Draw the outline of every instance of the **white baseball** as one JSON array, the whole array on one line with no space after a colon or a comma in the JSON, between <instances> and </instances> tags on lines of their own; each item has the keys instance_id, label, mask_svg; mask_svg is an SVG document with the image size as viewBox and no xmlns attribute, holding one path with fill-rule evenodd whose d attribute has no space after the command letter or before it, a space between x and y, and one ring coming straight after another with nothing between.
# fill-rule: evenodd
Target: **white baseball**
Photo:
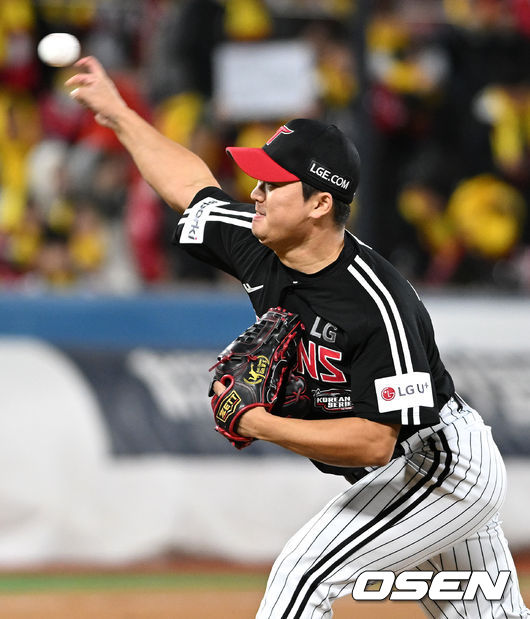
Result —
<instances>
[{"instance_id":1,"label":"white baseball","mask_svg":"<svg viewBox=\"0 0 530 619\"><path fill-rule=\"evenodd\" d=\"M45 63L51 66L58 67L64 67L72 64L80 57L81 47L79 41L74 35L68 33L56 32L46 36L39 42L37 50L39 58Z\"/></svg>"}]
</instances>

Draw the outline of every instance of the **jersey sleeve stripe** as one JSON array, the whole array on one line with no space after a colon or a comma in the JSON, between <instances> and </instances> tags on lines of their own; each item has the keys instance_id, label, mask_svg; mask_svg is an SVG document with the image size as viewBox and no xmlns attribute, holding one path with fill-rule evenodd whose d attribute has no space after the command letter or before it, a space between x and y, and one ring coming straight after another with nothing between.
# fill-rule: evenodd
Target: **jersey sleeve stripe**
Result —
<instances>
[{"instance_id":1,"label":"jersey sleeve stripe","mask_svg":"<svg viewBox=\"0 0 530 619\"><path fill-rule=\"evenodd\" d=\"M230 225L250 229L253 223L244 217L248 217L248 212L241 217L239 211L229 211L223 208L233 216L217 215L212 215L213 210L219 209L219 204L224 205L229 203L210 198L206 198L186 210L186 216L181 218L177 225L183 224L179 241L180 244L202 244L204 240L205 228L207 223L214 222L221 222Z\"/></svg>"},{"instance_id":2,"label":"jersey sleeve stripe","mask_svg":"<svg viewBox=\"0 0 530 619\"><path fill-rule=\"evenodd\" d=\"M208 197L187 208L181 216L181 220L186 218L196 211L206 207L208 208L208 211L215 207L216 208L220 208L220 206L229 204L229 202L225 201L218 200L213 198Z\"/></svg>"},{"instance_id":3,"label":"jersey sleeve stripe","mask_svg":"<svg viewBox=\"0 0 530 619\"><path fill-rule=\"evenodd\" d=\"M227 217L223 216L211 215L206 220L207 223L212 221L216 221L225 223L236 226L243 227L250 229L252 228L252 222L236 219L238 218Z\"/></svg>"},{"instance_id":4,"label":"jersey sleeve stripe","mask_svg":"<svg viewBox=\"0 0 530 619\"><path fill-rule=\"evenodd\" d=\"M254 214L248 213L241 213L230 211L224 209L221 211L232 216L228 217L224 217L223 215L209 214L204 217L204 222L213 221L219 221L237 226L237 225L250 228L252 227L252 223L244 219L239 219L239 216L253 218ZM185 224L187 219L184 214L177 223L177 226ZM216 214L221 209L215 209Z\"/></svg>"},{"instance_id":5,"label":"jersey sleeve stripe","mask_svg":"<svg viewBox=\"0 0 530 619\"><path fill-rule=\"evenodd\" d=\"M394 331L387 309L380 297L374 289L358 270L353 265L349 265L348 270L351 274L367 292L375 302L380 312L387 331L392 357L395 369L397 375L402 373L401 363L399 357L396 338Z\"/></svg>"},{"instance_id":6,"label":"jersey sleeve stripe","mask_svg":"<svg viewBox=\"0 0 530 619\"><path fill-rule=\"evenodd\" d=\"M230 202L217 200L210 198L206 198L184 211L177 225L184 223L186 219L193 215L193 213L206 206L205 219L209 219L212 214L228 215L233 218L246 218L251 219L255 216L255 211L238 211L233 209L223 208L222 207L230 204Z\"/></svg>"},{"instance_id":7,"label":"jersey sleeve stripe","mask_svg":"<svg viewBox=\"0 0 530 619\"><path fill-rule=\"evenodd\" d=\"M413 366L408 342L401 317L400 313L394 300L388 290L370 267L358 256L356 256L355 261L363 270L382 293L390 307L397 327L400 339L407 372L413 372Z\"/></svg>"},{"instance_id":8,"label":"jersey sleeve stripe","mask_svg":"<svg viewBox=\"0 0 530 619\"><path fill-rule=\"evenodd\" d=\"M226 209L215 206L212 209L212 213L221 214L225 214L230 215L233 217L244 217L252 219L256 213L255 212L233 211L235 210Z\"/></svg>"}]
</instances>

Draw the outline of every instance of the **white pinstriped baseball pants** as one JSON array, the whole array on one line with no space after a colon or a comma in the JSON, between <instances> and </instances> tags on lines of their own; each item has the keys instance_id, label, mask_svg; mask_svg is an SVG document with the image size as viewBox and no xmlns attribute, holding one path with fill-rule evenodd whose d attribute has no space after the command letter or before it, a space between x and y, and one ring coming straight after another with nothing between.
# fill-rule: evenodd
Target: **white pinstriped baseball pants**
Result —
<instances>
[{"instance_id":1,"label":"white pinstriped baseball pants","mask_svg":"<svg viewBox=\"0 0 530 619\"><path fill-rule=\"evenodd\" d=\"M257 619L319 619L333 617L331 605L335 599L351 594L357 575L363 571L446 570L486 570L494 583L502 569L513 573L499 602L487 601L480 590L473 602L421 600L426 616L438 618L507 619L529 617L520 594L515 567L496 516L505 496L505 467L489 430L476 411L466 406L458 412L456 402L452 399L441 412L441 424L421 431L403 443L405 454L383 467L374 468L370 473L331 501L288 542L274 564L268 582L265 594L257 614ZM352 617L356 615L352 600Z\"/></svg>"}]
</instances>

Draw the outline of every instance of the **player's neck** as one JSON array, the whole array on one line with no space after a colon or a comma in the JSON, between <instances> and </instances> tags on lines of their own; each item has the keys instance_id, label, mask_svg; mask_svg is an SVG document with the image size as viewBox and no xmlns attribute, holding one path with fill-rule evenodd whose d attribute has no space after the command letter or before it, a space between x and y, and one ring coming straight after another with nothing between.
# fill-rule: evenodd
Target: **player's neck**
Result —
<instances>
[{"instance_id":1,"label":"player's neck","mask_svg":"<svg viewBox=\"0 0 530 619\"><path fill-rule=\"evenodd\" d=\"M324 235L314 235L305 242L294 247L275 251L281 262L288 267L303 273L310 274L316 273L336 261L340 254L344 246L344 230L335 230Z\"/></svg>"}]
</instances>

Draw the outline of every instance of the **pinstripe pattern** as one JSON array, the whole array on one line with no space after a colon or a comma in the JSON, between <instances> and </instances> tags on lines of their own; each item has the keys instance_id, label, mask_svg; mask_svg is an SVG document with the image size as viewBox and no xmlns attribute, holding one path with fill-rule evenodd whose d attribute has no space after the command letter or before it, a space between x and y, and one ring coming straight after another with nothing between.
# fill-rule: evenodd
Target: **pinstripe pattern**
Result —
<instances>
[{"instance_id":1,"label":"pinstripe pattern","mask_svg":"<svg viewBox=\"0 0 530 619\"><path fill-rule=\"evenodd\" d=\"M442 411L440 423L433 428L426 428L403 443L405 455L372 472L333 500L292 538L278 558L271 572L265 595L257 615L258 619L318 619L332 616L331 604L336 598L351 594L357 574L367 569L400 571L414 569L437 571L441 569L487 570L495 581L499 570L514 569L510 554L495 517L504 497L505 472L502 460L487 428L476 412L466 406L460 413L452 400ZM514 570L513 586L509 585L504 598L497 604L481 599L471 602L426 602L425 611L433 617L459 618L525 617L525 609L519 594Z\"/></svg>"},{"instance_id":2,"label":"pinstripe pattern","mask_svg":"<svg viewBox=\"0 0 530 619\"><path fill-rule=\"evenodd\" d=\"M486 600L480 590L474 600L449 601L424 599L420 602L428 616L455 619L470 617L481 619L499 618L506 619L516 618L521 619L527 616L524 604L517 585L517 573L505 539L499 524L498 517L494 516L473 535L454 547L433 557L423 564L416 567L417 570L431 570L435 572L442 570L487 570L491 579L496 580L501 571L508 570L513 574L508 583L504 599L497 601Z\"/></svg>"},{"instance_id":3,"label":"pinstripe pattern","mask_svg":"<svg viewBox=\"0 0 530 619\"><path fill-rule=\"evenodd\" d=\"M450 452L444 451L446 461L439 477L433 484L425 488L426 484L432 480L440 464L440 454L439 450L434 450L434 459L424 477L420 478L408 492L390 505L344 541L331 549L310 570L305 573L289 603L286 610L282 615L282 619L289 617L291 609L298 608L292 615L296 619L300 618L309 600L320 583L333 573L337 568L348 562L348 559L378 537L385 528L391 527L404 517L420 503L426 499L433 490L441 485L449 472L451 456ZM310 576L314 577L301 601L297 601L296 596L303 588L304 581ZM353 543L371 529L373 529L369 535L361 541L356 543L337 558L334 556L336 552L341 551L348 545ZM325 569L318 572L319 569L333 558L333 563ZM413 499L411 503L407 504L408 499ZM443 442L446 442L442 434Z\"/></svg>"}]
</instances>

